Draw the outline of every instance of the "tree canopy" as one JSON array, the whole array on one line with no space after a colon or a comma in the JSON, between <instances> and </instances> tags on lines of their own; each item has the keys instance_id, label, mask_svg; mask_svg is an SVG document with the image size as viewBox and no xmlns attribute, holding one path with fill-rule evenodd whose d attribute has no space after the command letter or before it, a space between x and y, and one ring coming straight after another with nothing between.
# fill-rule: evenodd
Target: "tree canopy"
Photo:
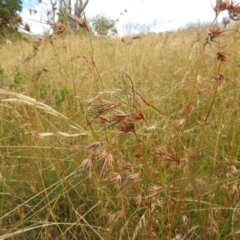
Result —
<instances>
[{"instance_id":1,"label":"tree canopy","mask_svg":"<svg viewBox=\"0 0 240 240\"><path fill-rule=\"evenodd\" d=\"M19 13L22 9L22 0L0 0L0 34L4 34L2 33L6 30L11 30L15 29L16 25L16 16L18 11Z\"/></svg>"}]
</instances>

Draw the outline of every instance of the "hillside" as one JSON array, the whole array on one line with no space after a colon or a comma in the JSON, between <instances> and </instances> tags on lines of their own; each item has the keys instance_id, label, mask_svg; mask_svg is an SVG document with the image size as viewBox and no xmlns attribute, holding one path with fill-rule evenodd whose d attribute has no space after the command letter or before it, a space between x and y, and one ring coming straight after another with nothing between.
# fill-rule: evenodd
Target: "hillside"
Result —
<instances>
[{"instance_id":1,"label":"hillside","mask_svg":"<svg viewBox=\"0 0 240 240\"><path fill-rule=\"evenodd\" d=\"M112 38L94 37L87 34L81 35L54 35L50 37L34 38L24 36L10 43L2 42L0 46L0 150L1 156L0 193L0 239L232 239L239 236L240 225L239 190L239 143L240 137L239 118L239 91L240 37L238 25L227 29L216 25L192 27L182 30L157 34L151 33L136 37Z\"/></svg>"}]
</instances>

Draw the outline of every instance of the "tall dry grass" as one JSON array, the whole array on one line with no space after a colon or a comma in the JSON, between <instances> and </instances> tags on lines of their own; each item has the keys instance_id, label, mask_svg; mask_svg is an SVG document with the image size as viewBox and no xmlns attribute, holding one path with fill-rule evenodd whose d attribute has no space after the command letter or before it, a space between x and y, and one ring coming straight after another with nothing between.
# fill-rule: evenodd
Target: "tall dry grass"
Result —
<instances>
[{"instance_id":1,"label":"tall dry grass","mask_svg":"<svg viewBox=\"0 0 240 240\"><path fill-rule=\"evenodd\" d=\"M87 35L81 36L64 35L41 39L34 39L23 37L11 45L1 44L0 49L0 133L1 172L0 179L1 195L0 239L235 239L240 236L239 179L239 33L238 24L227 30L218 26L215 21L209 28L201 27L159 34L150 34L134 39L130 37L123 39L95 38ZM224 6L216 5L216 15Z\"/></svg>"}]
</instances>

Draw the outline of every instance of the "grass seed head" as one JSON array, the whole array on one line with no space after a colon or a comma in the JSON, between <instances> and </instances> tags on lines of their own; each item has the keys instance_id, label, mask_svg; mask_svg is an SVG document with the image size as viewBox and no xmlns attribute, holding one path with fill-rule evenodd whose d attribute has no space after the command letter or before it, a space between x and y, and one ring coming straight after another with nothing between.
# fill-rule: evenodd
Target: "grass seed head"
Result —
<instances>
[{"instance_id":1,"label":"grass seed head","mask_svg":"<svg viewBox=\"0 0 240 240\"><path fill-rule=\"evenodd\" d=\"M100 142L96 142L92 144L85 148L92 151L91 153L91 157L93 157L93 158L100 154Z\"/></svg>"},{"instance_id":2,"label":"grass seed head","mask_svg":"<svg viewBox=\"0 0 240 240\"><path fill-rule=\"evenodd\" d=\"M128 162L123 162L121 166L121 168L123 171L134 172L134 168L132 164Z\"/></svg>"},{"instance_id":3,"label":"grass seed head","mask_svg":"<svg viewBox=\"0 0 240 240\"><path fill-rule=\"evenodd\" d=\"M238 231L233 232L228 236L230 237L234 237L235 238L240 237L240 230L236 230Z\"/></svg>"},{"instance_id":4,"label":"grass seed head","mask_svg":"<svg viewBox=\"0 0 240 240\"><path fill-rule=\"evenodd\" d=\"M230 1L232 2L228 4L227 8L229 15L229 16L232 20L236 21L240 20L240 3L234 3L233 0Z\"/></svg>"},{"instance_id":5,"label":"grass seed head","mask_svg":"<svg viewBox=\"0 0 240 240\"><path fill-rule=\"evenodd\" d=\"M34 58L36 56L37 52L35 50L34 52L28 55L23 61L23 63L27 63L31 61L30 60Z\"/></svg>"},{"instance_id":6,"label":"grass seed head","mask_svg":"<svg viewBox=\"0 0 240 240\"><path fill-rule=\"evenodd\" d=\"M136 196L135 200L135 204L138 206L140 206L140 205L142 201L142 195L140 192L140 194Z\"/></svg>"},{"instance_id":7,"label":"grass seed head","mask_svg":"<svg viewBox=\"0 0 240 240\"><path fill-rule=\"evenodd\" d=\"M193 104L189 103L187 103L184 108L184 112L188 114L194 111L195 108Z\"/></svg>"},{"instance_id":8,"label":"grass seed head","mask_svg":"<svg viewBox=\"0 0 240 240\"><path fill-rule=\"evenodd\" d=\"M178 233L178 230L176 228L175 232L176 234L174 238L172 239L175 240L182 240L182 235Z\"/></svg>"},{"instance_id":9,"label":"grass seed head","mask_svg":"<svg viewBox=\"0 0 240 240\"><path fill-rule=\"evenodd\" d=\"M90 158L86 158L88 159L83 160L82 164L80 166L81 169L88 169L92 167L92 162Z\"/></svg>"},{"instance_id":10,"label":"grass seed head","mask_svg":"<svg viewBox=\"0 0 240 240\"><path fill-rule=\"evenodd\" d=\"M29 9L28 10L31 16L32 15L37 13L37 10L31 8Z\"/></svg>"},{"instance_id":11,"label":"grass seed head","mask_svg":"<svg viewBox=\"0 0 240 240\"><path fill-rule=\"evenodd\" d=\"M116 110L112 113L114 114L114 119L116 123L120 123L124 121L127 116L127 114L121 110Z\"/></svg>"},{"instance_id":12,"label":"grass seed head","mask_svg":"<svg viewBox=\"0 0 240 240\"><path fill-rule=\"evenodd\" d=\"M143 112L140 110L136 110L136 112L135 110L129 118L128 117L128 122L133 123L134 123L140 120L144 120L145 118Z\"/></svg>"},{"instance_id":13,"label":"grass seed head","mask_svg":"<svg viewBox=\"0 0 240 240\"><path fill-rule=\"evenodd\" d=\"M218 223L216 221L212 220L210 227L210 228L211 235L218 235L219 234L219 230Z\"/></svg>"},{"instance_id":14,"label":"grass seed head","mask_svg":"<svg viewBox=\"0 0 240 240\"><path fill-rule=\"evenodd\" d=\"M16 15L15 18L16 22L19 24L23 25L22 17L20 15Z\"/></svg>"},{"instance_id":15,"label":"grass seed head","mask_svg":"<svg viewBox=\"0 0 240 240\"><path fill-rule=\"evenodd\" d=\"M129 188L127 187L131 188L135 186L136 184L140 179L140 171L139 173L135 173L131 174L128 176L127 177L123 183L121 187L122 188Z\"/></svg>"},{"instance_id":16,"label":"grass seed head","mask_svg":"<svg viewBox=\"0 0 240 240\"><path fill-rule=\"evenodd\" d=\"M117 182L121 183L122 179L121 175L119 173L115 172L113 173L111 173L108 178L109 181L112 182Z\"/></svg>"},{"instance_id":17,"label":"grass seed head","mask_svg":"<svg viewBox=\"0 0 240 240\"><path fill-rule=\"evenodd\" d=\"M86 30L89 31L89 29L86 22L79 18L75 15L71 15L73 16L70 16L81 28Z\"/></svg>"},{"instance_id":18,"label":"grass seed head","mask_svg":"<svg viewBox=\"0 0 240 240\"><path fill-rule=\"evenodd\" d=\"M208 37L210 37L211 42L212 41L216 38L220 36L223 32L220 27L216 26L214 26L209 30Z\"/></svg>"},{"instance_id":19,"label":"grass seed head","mask_svg":"<svg viewBox=\"0 0 240 240\"><path fill-rule=\"evenodd\" d=\"M84 160L83 161L81 164L79 169L83 171L87 171L88 173L88 177L89 177L91 176L92 164L93 166L91 158L88 158Z\"/></svg>"},{"instance_id":20,"label":"grass seed head","mask_svg":"<svg viewBox=\"0 0 240 240\"><path fill-rule=\"evenodd\" d=\"M119 136L123 136L129 133L130 133L130 132L135 134L135 127L134 123L129 123L123 122L123 123L122 125L117 127L119 131Z\"/></svg>"},{"instance_id":21,"label":"grass seed head","mask_svg":"<svg viewBox=\"0 0 240 240\"><path fill-rule=\"evenodd\" d=\"M231 188L231 194L234 195L238 195L239 191L238 185L237 184L233 184L233 186Z\"/></svg>"},{"instance_id":22,"label":"grass seed head","mask_svg":"<svg viewBox=\"0 0 240 240\"><path fill-rule=\"evenodd\" d=\"M186 121L186 119L184 118L180 119L177 120L177 125L182 126Z\"/></svg>"},{"instance_id":23,"label":"grass seed head","mask_svg":"<svg viewBox=\"0 0 240 240\"><path fill-rule=\"evenodd\" d=\"M188 217L184 214L182 217L182 219L181 219L184 225L187 225L189 220L188 221Z\"/></svg>"},{"instance_id":24,"label":"grass seed head","mask_svg":"<svg viewBox=\"0 0 240 240\"><path fill-rule=\"evenodd\" d=\"M39 194L40 191L35 187L36 186L31 185L30 186L31 191L35 194Z\"/></svg>"},{"instance_id":25,"label":"grass seed head","mask_svg":"<svg viewBox=\"0 0 240 240\"><path fill-rule=\"evenodd\" d=\"M39 47L43 42L43 39L41 38L37 38L33 43L33 47L34 51L38 51Z\"/></svg>"},{"instance_id":26,"label":"grass seed head","mask_svg":"<svg viewBox=\"0 0 240 240\"><path fill-rule=\"evenodd\" d=\"M24 219L24 215L23 211L22 211L20 206L18 206L16 210L17 215L22 222Z\"/></svg>"},{"instance_id":27,"label":"grass seed head","mask_svg":"<svg viewBox=\"0 0 240 240\"><path fill-rule=\"evenodd\" d=\"M221 83L223 80L227 81L231 80L227 78L227 77L220 73L220 75L219 73L216 77L212 78L216 81Z\"/></svg>"},{"instance_id":28,"label":"grass seed head","mask_svg":"<svg viewBox=\"0 0 240 240\"><path fill-rule=\"evenodd\" d=\"M216 16L218 16L220 12L227 10L229 5L229 0L216 0L216 4L213 8L214 12L215 10Z\"/></svg>"},{"instance_id":29,"label":"grass seed head","mask_svg":"<svg viewBox=\"0 0 240 240\"><path fill-rule=\"evenodd\" d=\"M154 154L159 155L163 157L167 155L167 153L163 150L159 148L155 148L154 150Z\"/></svg>"},{"instance_id":30,"label":"grass seed head","mask_svg":"<svg viewBox=\"0 0 240 240\"><path fill-rule=\"evenodd\" d=\"M96 142L86 147L86 149L95 149L100 147L100 142Z\"/></svg>"},{"instance_id":31,"label":"grass seed head","mask_svg":"<svg viewBox=\"0 0 240 240\"><path fill-rule=\"evenodd\" d=\"M49 25L52 25L56 32L56 34L62 34L66 32L67 30L67 28L65 24L58 22L60 23L54 23Z\"/></svg>"},{"instance_id":32,"label":"grass seed head","mask_svg":"<svg viewBox=\"0 0 240 240\"><path fill-rule=\"evenodd\" d=\"M28 32L30 32L30 27L26 22L24 25L24 30Z\"/></svg>"},{"instance_id":33,"label":"grass seed head","mask_svg":"<svg viewBox=\"0 0 240 240\"><path fill-rule=\"evenodd\" d=\"M104 108L106 110L111 109L119 105L111 101L105 100L101 100L101 104Z\"/></svg>"},{"instance_id":34,"label":"grass seed head","mask_svg":"<svg viewBox=\"0 0 240 240\"><path fill-rule=\"evenodd\" d=\"M109 226L113 224L116 218L117 217L115 213L111 213L109 217L107 225Z\"/></svg>"},{"instance_id":35,"label":"grass seed head","mask_svg":"<svg viewBox=\"0 0 240 240\"><path fill-rule=\"evenodd\" d=\"M112 165L113 159L113 158L112 154L108 154L104 153L105 154L101 154L103 155L99 157L99 161L103 161L103 165L102 169L100 173L100 176L102 176L102 175L105 169L106 170L111 163Z\"/></svg>"},{"instance_id":36,"label":"grass seed head","mask_svg":"<svg viewBox=\"0 0 240 240\"><path fill-rule=\"evenodd\" d=\"M159 192L160 194L162 190L162 186L158 185L152 185L148 190L148 197L152 197L159 194Z\"/></svg>"},{"instance_id":37,"label":"grass seed head","mask_svg":"<svg viewBox=\"0 0 240 240\"><path fill-rule=\"evenodd\" d=\"M106 115L102 114L99 116L98 117L101 123L108 123L109 121L108 117Z\"/></svg>"},{"instance_id":38,"label":"grass seed head","mask_svg":"<svg viewBox=\"0 0 240 240\"><path fill-rule=\"evenodd\" d=\"M224 53L220 52L219 52L215 55L217 55L217 59L218 61L225 62L227 59L226 55Z\"/></svg>"},{"instance_id":39,"label":"grass seed head","mask_svg":"<svg viewBox=\"0 0 240 240\"><path fill-rule=\"evenodd\" d=\"M140 158L144 157L143 156L143 153L141 148L139 146L136 150L135 155L135 157Z\"/></svg>"}]
</instances>

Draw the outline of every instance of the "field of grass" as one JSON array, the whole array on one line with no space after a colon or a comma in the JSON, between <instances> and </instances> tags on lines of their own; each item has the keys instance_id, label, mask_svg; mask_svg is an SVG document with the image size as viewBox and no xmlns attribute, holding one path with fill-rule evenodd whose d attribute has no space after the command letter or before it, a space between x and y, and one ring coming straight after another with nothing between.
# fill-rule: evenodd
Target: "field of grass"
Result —
<instances>
[{"instance_id":1,"label":"field of grass","mask_svg":"<svg viewBox=\"0 0 240 240\"><path fill-rule=\"evenodd\" d=\"M139 240L144 239L238 239L240 235L239 169L240 165L239 145L240 135L239 91L240 63L240 28L236 24L229 32L214 26L193 28L159 34L147 34L134 39L129 36L123 39L99 38L83 35L56 35L39 39L24 36L10 45L2 42L0 46L0 212L0 239L104 239L108 240L125 239Z\"/></svg>"}]
</instances>

